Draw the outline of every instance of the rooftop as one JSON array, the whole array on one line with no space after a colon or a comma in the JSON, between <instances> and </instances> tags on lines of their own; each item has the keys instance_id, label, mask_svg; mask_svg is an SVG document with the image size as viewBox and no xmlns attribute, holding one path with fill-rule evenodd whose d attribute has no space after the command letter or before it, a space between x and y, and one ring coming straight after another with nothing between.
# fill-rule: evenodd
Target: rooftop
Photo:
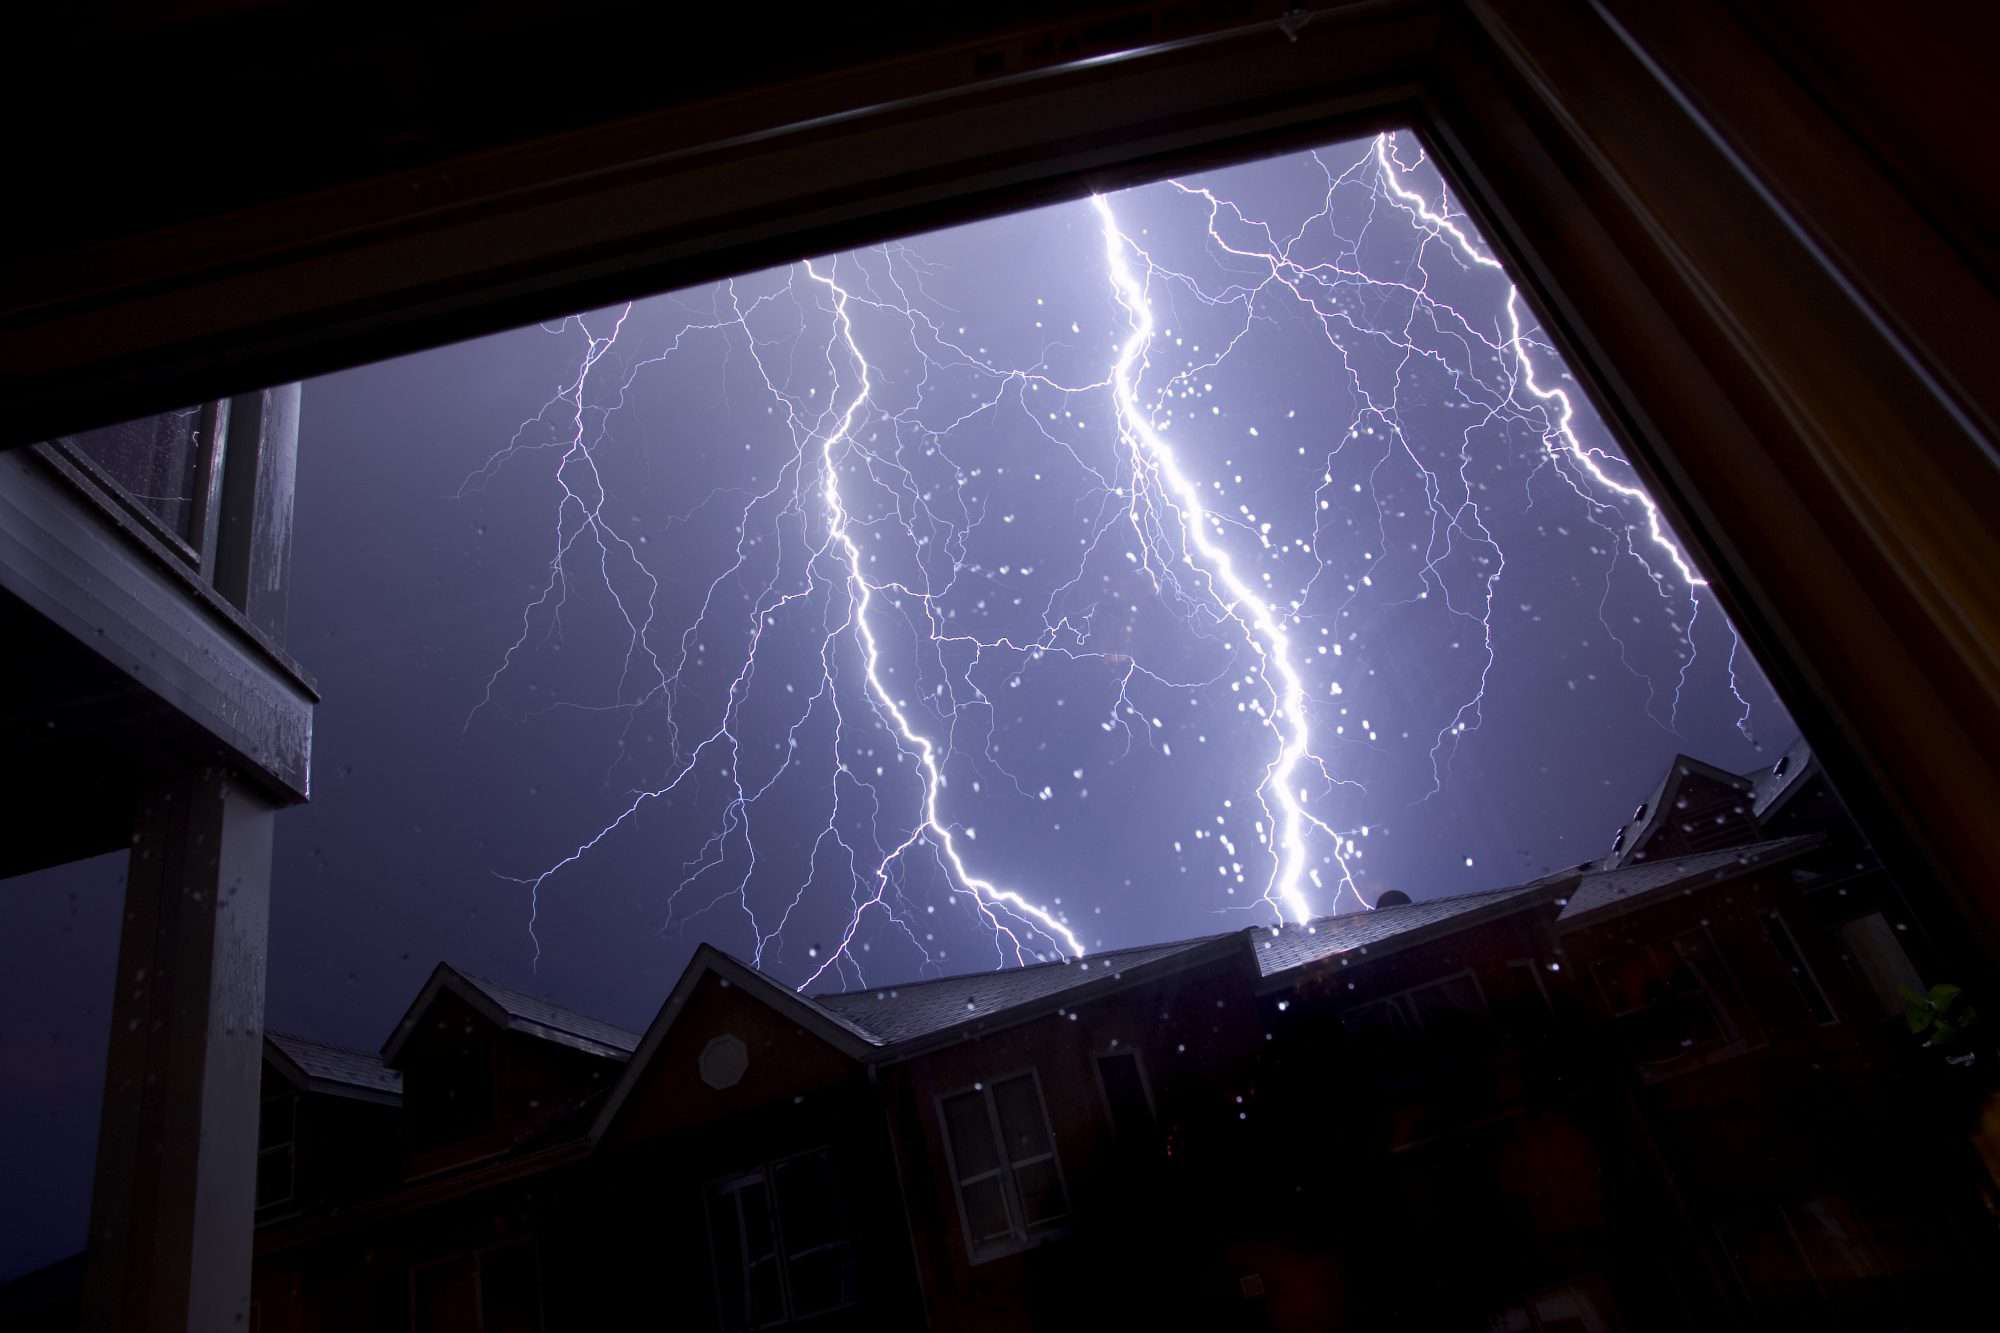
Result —
<instances>
[{"instance_id":1,"label":"rooftop","mask_svg":"<svg viewBox=\"0 0 2000 1333\"><path fill-rule=\"evenodd\" d=\"M1087 957L871 989L813 996L814 1002L885 1045L926 1037L953 1027L1040 1002L1048 1002L1093 984L1122 979L1123 973L1195 951L1227 936L1218 935L1112 951Z\"/></svg>"},{"instance_id":2,"label":"rooftop","mask_svg":"<svg viewBox=\"0 0 2000 1333\"><path fill-rule=\"evenodd\" d=\"M1729 879L1820 844L1818 835L1807 835L1715 850L1672 859L1635 864L1585 876L1558 918L1559 925L1570 926L1604 919L1635 908L1664 893Z\"/></svg>"},{"instance_id":3,"label":"rooftop","mask_svg":"<svg viewBox=\"0 0 2000 1333\"><path fill-rule=\"evenodd\" d=\"M317 1083L330 1086L308 1090L360 1095L375 1100L400 1100L402 1076L398 1071L388 1068L377 1055L338 1047L293 1034L267 1030L265 1036L269 1045L295 1068L297 1075L308 1084Z\"/></svg>"},{"instance_id":4,"label":"rooftop","mask_svg":"<svg viewBox=\"0 0 2000 1333\"><path fill-rule=\"evenodd\" d=\"M1536 895L1549 892L1569 878L1566 874L1502 889L1433 899L1316 919L1304 925L1254 929L1251 934L1261 975L1266 978L1312 965L1343 954L1374 949L1386 951L1425 939L1449 923L1467 925L1473 915L1507 905L1526 906Z\"/></svg>"}]
</instances>

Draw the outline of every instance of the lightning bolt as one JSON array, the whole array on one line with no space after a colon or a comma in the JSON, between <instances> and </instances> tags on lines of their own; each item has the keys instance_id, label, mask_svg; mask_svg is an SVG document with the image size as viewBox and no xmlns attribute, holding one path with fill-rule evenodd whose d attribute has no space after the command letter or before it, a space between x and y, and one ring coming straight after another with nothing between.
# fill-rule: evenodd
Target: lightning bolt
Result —
<instances>
[{"instance_id":1,"label":"lightning bolt","mask_svg":"<svg viewBox=\"0 0 2000 1333\"><path fill-rule=\"evenodd\" d=\"M979 344L924 287L932 266L907 244L811 262L666 300L690 315L650 349L630 346L631 307L546 328L582 344L554 394L460 488L467 495L519 460L552 455L557 498L546 573L466 721L469 728L541 633L556 641L580 572L607 595L622 646L607 698L550 706L626 716L614 762L657 763L627 749L642 718L658 718L668 756L595 831L533 875L501 877L526 888L533 950L544 889L660 804L721 799L719 818L671 882L662 930L727 906L748 924L753 964L781 962L802 904L834 903L842 924L795 971L863 985L873 919L940 971L919 886L935 876L989 937L997 967L1086 951L1052 884L1027 893L976 867L965 798L994 777L1027 801L1051 797L1001 755L992 682L1071 663L1110 669L1097 727L1172 756L1150 693L1189 702L1225 685L1261 740L1252 802L1265 864L1258 900L1283 925L1363 898L1353 863L1373 829L1337 817L1340 792L1365 790L1325 757L1344 746L1381 749L1381 736L1340 680L1308 671L1338 666L1355 633L1334 634L1389 566L1393 506L1379 487L1391 468L1420 480L1415 588L1399 607L1429 602L1476 641L1478 676L1429 739L1430 796L1444 788L1452 756L1482 721L1497 651L1493 629L1508 560L1479 497L1489 429L1521 427L1536 441L1523 487L1550 472L1609 542L1598 619L1631 672L1647 682L1608 617L1614 573L1630 558L1671 608L1685 644L1666 725L1672 727L1695 656L1693 630L1707 585L1624 459L1585 439L1557 361L1511 283L1487 320L1453 305L1432 281L1437 264L1505 276L1442 190L1433 202L1386 133L1337 171L1316 153L1326 186L1320 209L1284 234L1211 188L1174 180L1161 185L1206 210L1206 247L1237 279L1218 286L1161 262L1102 194L1088 201L1115 320L1108 358L1066 378L1050 359L1011 365ZM605 455L646 371L703 346L720 346L726 366L747 366L784 443L763 482L711 491L667 526L729 516L734 542L677 635L660 624L663 577L646 561L639 524L614 521ZM1216 440L1179 405L1203 390L1277 304L1305 314L1322 335L1354 411L1330 433L1305 535L1287 539L1245 505L1224 509ZM1022 629L992 630L990 601L1023 608L1030 561L985 565L970 549L975 534L1015 516L994 513L957 441L980 425L1051 447L1076 478L1077 549L1034 558L1050 589ZM1120 555L1162 608L1227 660L1189 676L1121 646L1104 607ZM1441 373L1469 418L1441 464L1404 431L1415 369ZM1340 576L1326 551L1329 517L1346 491L1373 505L1374 538L1358 573ZM772 895L763 830L773 807L813 835L803 873ZM1184 296L1229 324L1220 346L1188 356L1155 307ZM1195 831L1221 850L1224 883L1249 881L1230 827ZM1109 414L1115 448L1091 450L1082 415ZM1733 628L1727 676L1750 738ZM1366 212L1344 231L1335 204L1360 191ZM1370 244L1386 228L1403 238L1397 261ZM1309 562L1295 583L1284 561Z\"/></svg>"},{"instance_id":2,"label":"lightning bolt","mask_svg":"<svg viewBox=\"0 0 2000 1333\"><path fill-rule=\"evenodd\" d=\"M1275 832L1269 841L1275 862L1264 894L1284 919L1303 924L1313 916L1304 886L1310 852L1308 837L1316 829L1333 839L1343 886L1352 889L1352 879L1340 850L1347 840L1307 810L1308 793L1299 786L1300 768L1311 763L1328 782L1332 779L1312 751L1305 688L1285 625L1266 600L1246 583L1217 537L1226 526L1209 512L1199 491L1151 421L1137 385L1156 326L1145 283L1134 271L1128 256L1145 254L1119 227L1111 203L1101 194L1090 200L1101 222L1107 265L1119 303L1129 318L1130 328L1111 373L1121 435L1132 454L1132 522L1144 548L1153 551L1150 533L1158 528L1143 512L1149 508L1169 514L1183 539L1182 562L1198 571L1224 617L1239 630L1254 656L1270 705L1263 718L1277 745L1257 792L1260 803Z\"/></svg>"}]
</instances>

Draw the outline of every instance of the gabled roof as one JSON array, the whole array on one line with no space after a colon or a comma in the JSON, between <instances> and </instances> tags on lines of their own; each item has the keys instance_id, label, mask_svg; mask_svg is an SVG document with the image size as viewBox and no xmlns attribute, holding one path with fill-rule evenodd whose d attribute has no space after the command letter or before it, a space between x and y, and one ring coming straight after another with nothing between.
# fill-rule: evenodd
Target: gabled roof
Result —
<instances>
[{"instance_id":1,"label":"gabled roof","mask_svg":"<svg viewBox=\"0 0 2000 1333\"><path fill-rule=\"evenodd\" d=\"M499 1027L544 1039L593 1055L620 1060L628 1059L641 1040L632 1032L462 972L448 964L439 963L382 1048L382 1060L390 1065L396 1062L407 1039L417 1030L423 1013L446 991L456 995Z\"/></svg>"},{"instance_id":2,"label":"gabled roof","mask_svg":"<svg viewBox=\"0 0 2000 1333\"><path fill-rule=\"evenodd\" d=\"M1594 923L1646 906L1668 894L1730 879L1791 857L1820 844L1819 834L1779 839L1624 867L1586 875L1557 919L1559 929Z\"/></svg>"},{"instance_id":3,"label":"gabled roof","mask_svg":"<svg viewBox=\"0 0 2000 1333\"><path fill-rule=\"evenodd\" d=\"M1089 989L1092 994L1121 984L1132 973L1148 976L1175 970L1166 960L1194 961L1188 956L1214 950L1217 941L1236 939L1233 933L1128 949L1028 966L814 997L819 1004L867 1032L884 1046L949 1036L961 1027L990 1027L993 1019L1003 1014L1011 1020L1029 1017Z\"/></svg>"},{"instance_id":4,"label":"gabled roof","mask_svg":"<svg viewBox=\"0 0 2000 1333\"><path fill-rule=\"evenodd\" d=\"M1750 779L1684 754L1677 754L1659 783L1637 809L1633 821L1619 830L1626 837L1603 862L1606 868L1627 864L1661 828L1680 785L1689 777L1698 777L1747 793L1752 791Z\"/></svg>"},{"instance_id":5,"label":"gabled roof","mask_svg":"<svg viewBox=\"0 0 2000 1333\"><path fill-rule=\"evenodd\" d=\"M1753 797L1752 812L1760 820L1764 819L1793 794L1804 787L1807 774L1818 770L1817 760L1802 734L1773 765L1745 775L1752 783Z\"/></svg>"},{"instance_id":6,"label":"gabled roof","mask_svg":"<svg viewBox=\"0 0 2000 1333\"><path fill-rule=\"evenodd\" d=\"M1430 939L1517 911L1554 896L1575 877L1573 871L1502 889L1353 912L1280 928L1256 928L1249 932L1261 975L1267 979L1288 975L1336 957L1365 950L1372 957L1392 953Z\"/></svg>"},{"instance_id":7,"label":"gabled roof","mask_svg":"<svg viewBox=\"0 0 2000 1333\"><path fill-rule=\"evenodd\" d=\"M385 1066L380 1056L354 1051L282 1032L265 1031L265 1058L302 1092L345 1097L392 1106L401 1105L402 1074Z\"/></svg>"},{"instance_id":8,"label":"gabled roof","mask_svg":"<svg viewBox=\"0 0 2000 1333\"><path fill-rule=\"evenodd\" d=\"M651 1025L596 1120L591 1134L597 1138L607 1130L701 981L713 975L788 1016L860 1064L901 1059L966 1035L1023 1020L1244 948L1240 932L1111 952L1086 958L853 992L800 996L742 961L702 944Z\"/></svg>"},{"instance_id":9,"label":"gabled roof","mask_svg":"<svg viewBox=\"0 0 2000 1333\"><path fill-rule=\"evenodd\" d=\"M800 996L759 971L709 945L700 945L674 988L636 1046L624 1072L610 1092L591 1129L591 1138L601 1137L617 1115L701 981L713 975L788 1016L850 1058L862 1061L880 1044L876 1037L804 996Z\"/></svg>"}]
</instances>

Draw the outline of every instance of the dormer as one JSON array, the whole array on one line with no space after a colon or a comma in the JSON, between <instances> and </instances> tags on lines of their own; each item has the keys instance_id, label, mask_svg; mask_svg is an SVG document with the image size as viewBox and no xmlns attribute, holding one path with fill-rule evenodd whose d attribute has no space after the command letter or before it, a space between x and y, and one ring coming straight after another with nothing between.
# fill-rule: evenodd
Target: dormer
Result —
<instances>
[{"instance_id":1,"label":"dormer","mask_svg":"<svg viewBox=\"0 0 2000 1333\"><path fill-rule=\"evenodd\" d=\"M584 1126L584 1118L607 1093L638 1043L638 1035L440 964L383 1047L382 1060L404 1077L406 1175L417 1176L527 1148Z\"/></svg>"},{"instance_id":2,"label":"dormer","mask_svg":"<svg viewBox=\"0 0 2000 1333\"><path fill-rule=\"evenodd\" d=\"M1755 798L1752 780L1682 754L1676 756L1660 783L1635 808L1630 819L1616 831L1604 869L1673 858L1756 841L1761 836L1753 807Z\"/></svg>"},{"instance_id":3,"label":"dormer","mask_svg":"<svg viewBox=\"0 0 2000 1333\"><path fill-rule=\"evenodd\" d=\"M400 1076L375 1056L288 1034L265 1033L258 1140L257 1206L259 1223L305 1211L353 1195L382 1181L389 1173L385 1164L393 1162L402 1100Z\"/></svg>"}]
</instances>

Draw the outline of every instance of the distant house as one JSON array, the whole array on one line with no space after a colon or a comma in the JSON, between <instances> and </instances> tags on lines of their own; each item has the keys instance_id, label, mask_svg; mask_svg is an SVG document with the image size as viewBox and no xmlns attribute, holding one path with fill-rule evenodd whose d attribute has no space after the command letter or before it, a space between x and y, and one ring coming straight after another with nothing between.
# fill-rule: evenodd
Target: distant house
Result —
<instances>
[{"instance_id":1,"label":"distant house","mask_svg":"<svg viewBox=\"0 0 2000 1333\"><path fill-rule=\"evenodd\" d=\"M1977 1204L1950 1134L1912 1135L1911 1042L1893 1026L1902 987L1924 982L1937 952L1839 814L1804 748L1747 778L1680 758L1600 861L1505 889L981 974L806 997L710 947L700 949L644 1034L632 1034L440 965L376 1058L273 1034L267 1042L255 1316L258 1329L555 1330L630 1326L635 1311L700 1328L1425 1327L1591 1330L1801 1324L1882 1329L1955 1297L1948 1284L1980 1237Z\"/></svg>"}]
</instances>

